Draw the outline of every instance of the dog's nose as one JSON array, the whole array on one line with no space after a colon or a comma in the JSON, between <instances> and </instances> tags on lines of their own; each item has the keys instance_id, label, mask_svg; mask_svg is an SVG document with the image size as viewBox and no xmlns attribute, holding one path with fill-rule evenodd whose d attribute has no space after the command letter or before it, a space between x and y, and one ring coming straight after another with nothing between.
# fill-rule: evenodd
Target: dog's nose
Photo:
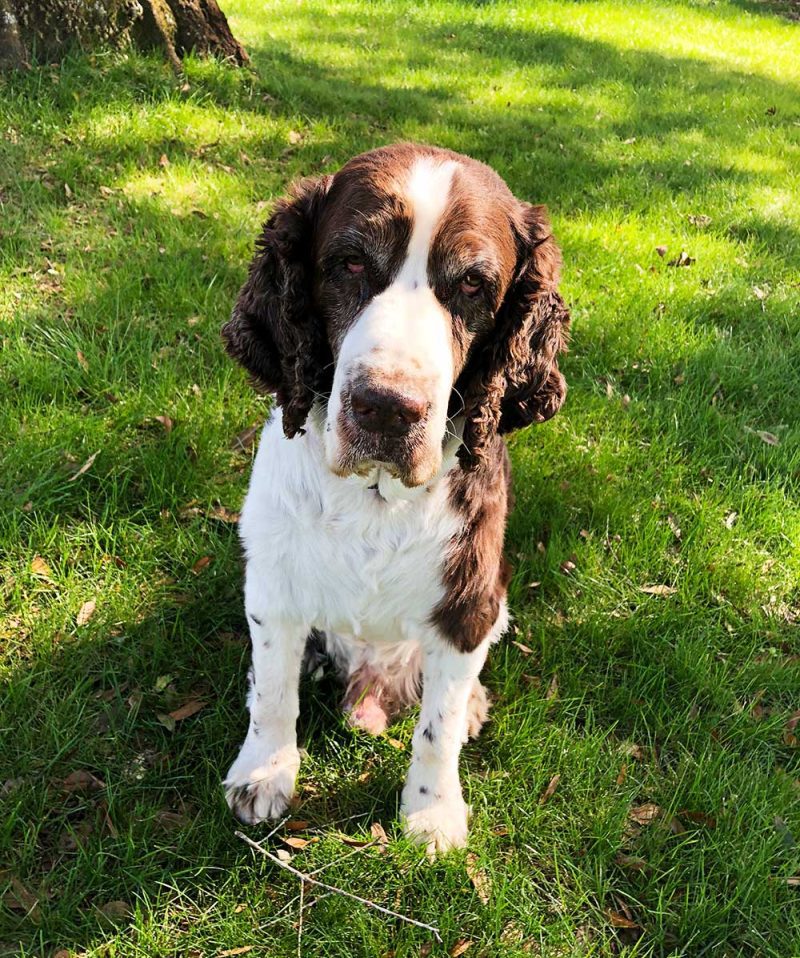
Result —
<instances>
[{"instance_id":1,"label":"dog's nose","mask_svg":"<svg viewBox=\"0 0 800 958\"><path fill-rule=\"evenodd\" d=\"M395 392L364 385L360 385L353 388L350 395L350 405L355 420L362 429L392 437L399 437L405 435L411 427L422 419L427 409L427 403L419 399Z\"/></svg>"}]
</instances>

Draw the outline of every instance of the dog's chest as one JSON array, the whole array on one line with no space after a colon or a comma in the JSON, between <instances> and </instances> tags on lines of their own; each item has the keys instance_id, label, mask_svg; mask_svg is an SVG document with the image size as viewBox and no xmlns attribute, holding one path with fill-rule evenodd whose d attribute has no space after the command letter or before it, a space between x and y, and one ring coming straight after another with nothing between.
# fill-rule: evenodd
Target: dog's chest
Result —
<instances>
[{"instance_id":1,"label":"dog's chest","mask_svg":"<svg viewBox=\"0 0 800 958\"><path fill-rule=\"evenodd\" d=\"M288 441L268 427L256 462L240 525L248 562L256 563L260 580L270 582L268 613L327 631L346 633L377 642L424 638L431 614L443 595L442 571L453 537L459 529L459 517L450 505L446 478L408 500L387 500L360 480L343 480L332 475L317 458L311 437Z\"/></svg>"}]
</instances>

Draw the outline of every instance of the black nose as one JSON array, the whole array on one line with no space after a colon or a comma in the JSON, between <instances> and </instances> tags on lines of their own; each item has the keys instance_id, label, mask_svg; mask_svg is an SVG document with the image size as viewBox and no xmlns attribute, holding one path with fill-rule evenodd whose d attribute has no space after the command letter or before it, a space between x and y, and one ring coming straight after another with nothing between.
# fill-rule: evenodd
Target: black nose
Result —
<instances>
[{"instance_id":1,"label":"black nose","mask_svg":"<svg viewBox=\"0 0 800 958\"><path fill-rule=\"evenodd\" d=\"M427 410L428 404L422 400L395 392L364 385L358 385L353 388L350 395L350 405L355 420L362 429L392 437L399 437L405 435L411 427L422 419Z\"/></svg>"}]
</instances>

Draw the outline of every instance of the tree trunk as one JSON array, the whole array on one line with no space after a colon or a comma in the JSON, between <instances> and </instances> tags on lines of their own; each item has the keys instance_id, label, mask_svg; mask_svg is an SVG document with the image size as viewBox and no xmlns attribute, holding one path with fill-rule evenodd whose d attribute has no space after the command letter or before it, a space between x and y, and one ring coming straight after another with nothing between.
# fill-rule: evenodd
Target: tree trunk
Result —
<instances>
[{"instance_id":1,"label":"tree trunk","mask_svg":"<svg viewBox=\"0 0 800 958\"><path fill-rule=\"evenodd\" d=\"M32 59L54 60L59 58L71 47L121 46L130 43L144 49L159 49L177 70L185 54L192 51L202 56L214 55L241 65L249 61L247 53L231 32L229 25L216 0L95 0L91 3L81 0L0 0L0 69L26 67Z\"/></svg>"}]
</instances>

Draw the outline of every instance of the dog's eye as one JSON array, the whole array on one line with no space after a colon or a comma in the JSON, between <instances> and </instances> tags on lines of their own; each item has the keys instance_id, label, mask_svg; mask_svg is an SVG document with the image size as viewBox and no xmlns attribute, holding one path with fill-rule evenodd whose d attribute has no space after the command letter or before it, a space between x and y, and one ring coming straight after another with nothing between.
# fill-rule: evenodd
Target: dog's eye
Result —
<instances>
[{"instance_id":1,"label":"dog's eye","mask_svg":"<svg viewBox=\"0 0 800 958\"><path fill-rule=\"evenodd\" d=\"M357 275L363 273L365 268L365 263L362 257L355 255L345 257L344 263L345 267L350 274Z\"/></svg>"},{"instance_id":2,"label":"dog's eye","mask_svg":"<svg viewBox=\"0 0 800 958\"><path fill-rule=\"evenodd\" d=\"M460 284L460 291L469 297L473 297L479 293L483 285L483 281L481 276L474 272L469 272L462 277Z\"/></svg>"}]
</instances>

